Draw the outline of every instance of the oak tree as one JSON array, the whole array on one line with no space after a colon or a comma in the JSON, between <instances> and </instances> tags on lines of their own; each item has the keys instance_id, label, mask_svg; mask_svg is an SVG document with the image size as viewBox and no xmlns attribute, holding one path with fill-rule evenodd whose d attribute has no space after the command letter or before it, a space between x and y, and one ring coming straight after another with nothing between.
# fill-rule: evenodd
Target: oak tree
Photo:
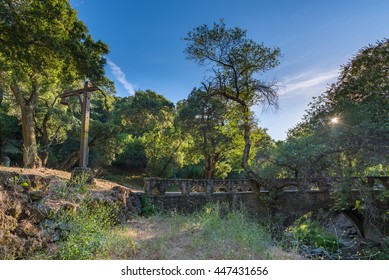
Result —
<instances>
[{"instance_id":1,"label":"oak tree","mask_svg":"<svg viewBox=\"0 0 389 280\"><path fill-rule=\"evenodd\" d=\"M34 167L40 166L41 160L38 155L38 148L36 131L37 107L42 105L42 100L50 105L45 114L40 113L42 123L53 114L52 108L57 105L58 95L65 89L76 85L78 81L87 79L97 82L105 80L104 73L104 66L105 62L104 55L108 53L108 46L100 41L94 41L83 23L78 19L75 11L66 0L44 0L40 1L28 0L5 0L0 2L0 87L13 96L14 103L19 107L23 134L23 144L24 148L23 159L25 166ZM47 140L47 129L41 132L42 138ZM41 128L45 129L44 122Z\"/></svg>"},{"instance_id":2,"label":"oak tree","mask_svg":"<svg viewBox=\"0 0 389 280\"><path fill-rule=\"evenodd\" d=\"M264 105L277 106L277 87L275 82L265 82L260 79L260 75L269 70L279 65L280 49L267 47L262 43L258 43L247 37L246 31L238 27L231 28L227 28L223 20L218 23L214 23L213 28L206 25L199 26L190 31L184 39L188 42L185 51L187 58L197 62L201 65L205 65L209 66L208 76L204 78L203 85L204 89L210 96L214 95L218 95L235 103L239 108L242 114L241 126L244 132L244 138L245 144L241 164L246 174L250 177L259 180L258 176L249 168L249 160L251 145L252 145L250 137L254 121L253 114L251 110L252 106L260 104Z\"/></svg>"}]
</instances>

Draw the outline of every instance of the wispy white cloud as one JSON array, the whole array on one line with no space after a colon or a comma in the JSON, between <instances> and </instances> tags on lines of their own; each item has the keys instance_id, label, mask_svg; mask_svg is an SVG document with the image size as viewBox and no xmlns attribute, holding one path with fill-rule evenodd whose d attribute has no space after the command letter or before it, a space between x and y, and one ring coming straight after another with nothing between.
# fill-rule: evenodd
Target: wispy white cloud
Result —
<instances>
[{"instance_id":1,"label":"wispy white cloud","mask_svg":"<svg viewBox=\"0 0 389 280\"><path fill-rule=\"evenodd\" d=\"M337 69L323 72L304 72L291 77L285 79L285 83L284 87L280 91L280 95L284 96L299 95L311 95L318 94L319 89L323 93L327 85L335 80L336 77L338 77L339 73Z\"/></svg>"},{"instance_id":2,"label":"wispy white cloud","mask_svg":"<svg viewBox=\"0 0 389 280\"><path fill-rule=\"evenodd\" d=\"M130 95L132 95L135 93L133 85L127 80L126 76L119 66L118 66L112 61L108 58L107 59L107 63L110 68L113 75L123 86Z\"/></svg>"}]
</instances>

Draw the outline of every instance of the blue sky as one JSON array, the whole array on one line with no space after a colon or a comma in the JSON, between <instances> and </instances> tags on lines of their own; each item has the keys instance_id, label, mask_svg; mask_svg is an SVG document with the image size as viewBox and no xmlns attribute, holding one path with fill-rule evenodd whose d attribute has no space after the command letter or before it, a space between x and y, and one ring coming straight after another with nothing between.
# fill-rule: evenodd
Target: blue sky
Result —
<instances>
[{"instance_id":1,"label":"blue sky","mask_svg":"<svg viewBox=\"0 0 389 280\"><path fill-rule=\"evenodd\" d=\"M267 128L270 135L276 140L285 139L287 130L299 122L313 97L323 93L329 83L336 81L341 64L346 64L359 49L389 36L389 1L385 0L289 0L238 0L169 0L162 1L152 0L70 0L72 7L78 11L79 18L86 24L95 40L100 39L109 45L110 51L108 57L107 74L115 83L118 96L127 96L137 90L151 89L174 102L186 98L192 89L199 86L206 69L191 61L185 59L184 51L186 43L181 39L193 28L203 24L211 25L223 17L228 28L238 26L247 30L247 36L270 47L278 46L283 54L280 65L262 76L264 80L276 78L280 86L280 109L275 112L269 111L265 112L260 108L253 108L261 126Z\"/></svg>"}]
</instances>

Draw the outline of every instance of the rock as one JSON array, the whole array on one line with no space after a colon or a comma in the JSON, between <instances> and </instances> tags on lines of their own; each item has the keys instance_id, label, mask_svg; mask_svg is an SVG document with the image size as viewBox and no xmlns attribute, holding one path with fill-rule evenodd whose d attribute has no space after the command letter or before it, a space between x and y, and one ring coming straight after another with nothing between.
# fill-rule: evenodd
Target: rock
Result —
<instances>
[{"instance_id":1,"label":"rock","mask_svg":"<svg viewBox=\"0 0 389 280\"><path fill-rule=\"evenodd\" d=\"M36 190L34 191L29 191L28 194L29 195L31 200L34 201L39 201L45 197L46 196L44 192L40 190Z\"/></svg>"},{"instance_id":2,"label":"rock","mask_svg":"<svg viewBox=\"0 0 389 280\"><path fill-rule=\"evenodd\" d=\"M7 234L1 238L0 241L0 253L1 259L12 260L12 259L16 259L23 255L24 253L24 247L25 241L21 238L13 234Z\"/></svg>"},{"instance_id":3,"label":"rock","mask_svg":"<svg viewBox=\"0 0 389 280\"><path fill-rule=\"evenodd\" d=\"M44 231L44 234L48 236L48 242L53 243L59 241L61 237L60 231L58 230L50 229L48 229Z\"/></svg>"},{"instance_id":4,"label":"rock","mask_svg":"<svg viewBox=\"0 0 389 280\"><path fill-rule=\"evenodd\" d=\"M7 156L2 156L0 159L0 164L5 166L8 167L9 167L11 163L11 159Z\"/></svg>"},{"instance_id":5,"label":"rock","mask_svg":"<svg viewBox=\"0 0 389 280\"><path fill-rule=\"evenodd\" d=\"M41 224L42 227L46 229L55 229L56 223L56 222L50 219L45 219Z\"/></svg>"},{"instance_id":6,"label":"rock","mask_svg":"<svg viewBox=\"0 0 389 280\"><path fill-rule=\"evenodd\" d=\"M141 214L142 208L142 203L140 197L138 193L132 193L131 196L132 196L132 200L133 204L136 208L138 212L138 214Z\"/></svg>"},{"instance_id":7,"label":"rock","mask_svg":"<svg viewBox=\"0 0 389 280\"><path fill-rule=\"evenodd\" d=\"M310 255L315 256L321 255L325 254L325 251L321 248L315 248L310 250Z\"/></svg>"},{"instance_id":8,"label":"rock","mask_svg":"<svg viewBox=\"0 0 389 280\"><path fill-rule=\"evenodd\" d=\"M77 205L74 204L70 202L66 202L62 205L61 209L65 210L66 211L71 211L75 213L77 209Z\"/></svg>"},{"instance_id":9,"label":"rock","mask_svg":"<svg viewBox=\"0 0 389 280\"><path fill-rule=\"evenodd\" d=\"M31 222L24 220L20 222L18 226L15 230L18 234L20 236L34 237L37 236L40 231L38 227L34 225Z\"/></svg>"},{"instance_id":10,"label":"rock","mask_svg":"<svg viewBox=\"0 0 389 280\"><path fill-rule=\"evenodd\" d=\"M18 219L21 214L23 210L21 203L17 201L11 201L10 204L9 208L5 211L5 214L10 216L16 219Z\"/></svg>"},{"instance_id":11,"label":"rock","mask_svg":"<svg viewBox=\"0 0 389 280\"><path fill-rule=\"evenodd\" d=\"M118 186L115 186L111 189L118 192L122 194L126 194L130 192L131 190L125 187L117 185Z\"/></svg>"},{"instance_id":12,"label":"rock","mask_svg":"<svg viewBox=\"0 0 389 280\"><path fill-rule=\"evenodd\" d=\"M62 238L61 237L60 231L57 230L52 233L54 234L51 234L50 242L53 243L58 241Z\"/></svg>"}]
</instances>

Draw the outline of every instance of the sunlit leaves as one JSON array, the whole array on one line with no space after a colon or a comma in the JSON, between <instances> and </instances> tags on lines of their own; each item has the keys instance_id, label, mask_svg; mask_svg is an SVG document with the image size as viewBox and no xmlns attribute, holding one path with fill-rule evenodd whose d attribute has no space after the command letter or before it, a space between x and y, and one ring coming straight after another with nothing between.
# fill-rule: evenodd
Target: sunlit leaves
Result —
<instances>
[{"instance_id":1,"label":"sunlit leaves","mask_svg":"<svg viewBox=\"0 0 389 280\"><path fill-rule=\"evenodd\" d=\"M363 175L366 168L381 164L388 165L389 159L389 40L382 40L361 50L346 65L342 66L339 77L337 82L329 87L327 91L317 98L311 103L303 122L289 132L287 144L292 143L296 138L300 141L311 138L310 144L324 145L325 149L322 155L315 156L323 160L331 161L332 166L328 166L322 170L340 176ZM339 120L335 123L330 121L335 117ZM308 149L301 157L310 154Z\"/></svg>"}]
</instances>

